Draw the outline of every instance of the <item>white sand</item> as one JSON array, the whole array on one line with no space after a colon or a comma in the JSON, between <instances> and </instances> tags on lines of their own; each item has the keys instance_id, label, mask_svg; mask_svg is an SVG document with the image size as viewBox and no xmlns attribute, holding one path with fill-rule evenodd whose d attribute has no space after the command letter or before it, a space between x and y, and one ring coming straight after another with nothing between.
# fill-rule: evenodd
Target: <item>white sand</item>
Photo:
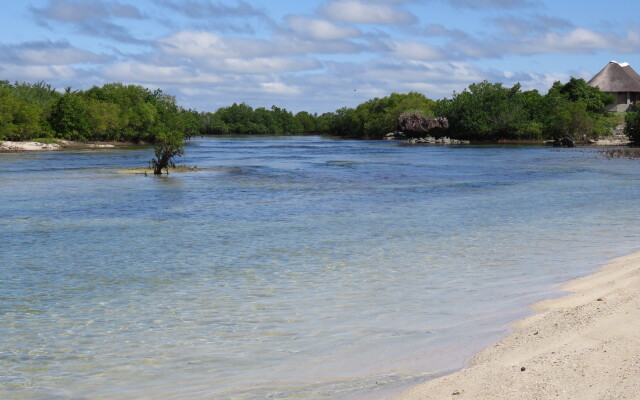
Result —
<instances>
[{"instance_id":1,"label":"white sand","mask_svg":"<svg viewBox=\"0 0 640 400\"><path fill-rule=\"evenodd\" d=\"M28 151L51 150L55 150L60 149L61 145L54 143L26 142L1 141L0 142L0 150L9 151Z\"/></svg>"},{"instance_id":2,"label":"white sand","mask_svg":"<svg viewBox=\"0 0 640 400\"><path fill-rule=\"evenodd\" d=\"M45 143L30 141L0 141L0 151L10 152L25 151L58 150L64 148L71 148L69 149L78 148L82 149L109 148L117 147L112 143L92 143L76 142L59 139L55 140L59 143Z\"/></svg>"},{"instance_id":3,"label":"white sand","mask_svg":"<svg viewBox=\"0 0 640 400\"><path fill-rule=\"evenodd\" d=\"M640 399L640 252L615 260L596 274L572 281L563 288L573 294L537 303L533 308L540 313L516 323L513 332L497 344L487 348L476 356L470 368L432 380L401 393L397 398L405 400L422 399L581 399Z\"/></svg>"}]
</instances>

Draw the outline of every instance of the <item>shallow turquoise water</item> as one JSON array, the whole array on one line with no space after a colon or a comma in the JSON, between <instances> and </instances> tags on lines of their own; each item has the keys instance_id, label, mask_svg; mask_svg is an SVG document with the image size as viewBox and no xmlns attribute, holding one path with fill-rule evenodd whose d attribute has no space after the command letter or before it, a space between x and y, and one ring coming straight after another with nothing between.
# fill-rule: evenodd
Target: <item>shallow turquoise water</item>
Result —
<instances>
[{"instance_id":1,"label":"shallow turquoise water","mask_svg":"<svg viewBox=\"0 0 640 400\"><path fill-rule=\"evenodd\" d=\"M457 146L407 146L391 142L340 141L315 137L225 137L194 140L187 148L183 163L211 169L162 177L117 174L117 169L144 166L153 152L148 148L0 155L0 399L337 398L369 397L463 365L473 353L505 333L507 324L527 313L527 304L553 294L559 283L587 273L610 258L637 250L640 236L640 163L628 160L605 160L589 149L560 150L544 147Z\"/></svg>"}]
</instances>

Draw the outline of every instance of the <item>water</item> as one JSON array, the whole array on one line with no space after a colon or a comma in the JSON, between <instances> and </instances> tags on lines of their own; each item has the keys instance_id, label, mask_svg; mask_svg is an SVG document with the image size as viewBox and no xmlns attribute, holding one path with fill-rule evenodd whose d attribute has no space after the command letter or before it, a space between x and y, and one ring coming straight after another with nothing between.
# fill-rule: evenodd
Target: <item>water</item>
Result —
<instances>
[{"instance_id":1,"label":"water","mask_svg":"<svg viewBox=\"0 0 640 400\"><path fill-rule=\"evenodd\" d=\"M369 398L391 393L401 387L463 366L476 351L505 334L509 323L527 314L527 304L555 294L561 282L590 272L609 258L638 250L640 231L640 163L628 160L605 160L590 150L487 146L407 146L392 142L341 141L314 137L229 137L193 140L181 162L202 167L201 171L159 177L119 174L118 170L147 165L151 148L0 154L0 399L160 399Z\"/></svg>"}]
</instances>

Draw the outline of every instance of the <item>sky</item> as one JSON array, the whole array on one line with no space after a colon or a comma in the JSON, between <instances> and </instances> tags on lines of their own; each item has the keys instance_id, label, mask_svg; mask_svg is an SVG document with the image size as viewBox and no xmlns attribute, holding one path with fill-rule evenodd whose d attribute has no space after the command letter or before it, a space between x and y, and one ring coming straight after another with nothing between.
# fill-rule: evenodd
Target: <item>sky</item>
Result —
<instances>
[{"instance_id":1,"label":"sky","mask_svg":"<svg viewBox=\"0 0 640 400\"><path fill-rule=\"evenodd\" d=\"M619 0L613 3L588 0L245 0L2 0L0 19L0 80L36 82L42 80L61 90L67 86L81 90L111 82L140 85L174 95L181 106L207 112L240 101L254 107L280 106L294 112L305 111L321 113L359 104L372 98L417 90L433 100L448 97L477 81L499 82L509 86L519 82L525 90L536 89L545 94L554 81L566 81L571 77L590 79L610 61L627 62L640 72L640 0Z\"/></svg>"}]
</instances>

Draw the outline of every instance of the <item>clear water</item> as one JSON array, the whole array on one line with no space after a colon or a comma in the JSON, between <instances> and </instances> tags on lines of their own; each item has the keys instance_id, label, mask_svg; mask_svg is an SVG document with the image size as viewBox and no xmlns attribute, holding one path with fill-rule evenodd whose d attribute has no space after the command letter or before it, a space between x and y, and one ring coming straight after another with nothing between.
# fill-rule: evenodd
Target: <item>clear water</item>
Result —
<instances>
[{"instance_id":1,"label":"clear water","mask_svg":"<svg viewBox=\"0 0 640 400\"><path fill-rule=\"evenodd\" d=\"M193 140L181 162L206 168L201 171L160 177L118 174L117 170L146 165L152 151L148 148L8 154L0 154L0 399L135 399L368 398L429 376L462 367L473 353L505 333L508 323L526 314L529 303L554 293L561 282L587 273L610 258L637 250L640 236L640 163L628 160L604 160L591 150L486 146L447 147L407 146L391 142L340 141L315 137L225 137Z\"/></svg>"}]
</instances>

